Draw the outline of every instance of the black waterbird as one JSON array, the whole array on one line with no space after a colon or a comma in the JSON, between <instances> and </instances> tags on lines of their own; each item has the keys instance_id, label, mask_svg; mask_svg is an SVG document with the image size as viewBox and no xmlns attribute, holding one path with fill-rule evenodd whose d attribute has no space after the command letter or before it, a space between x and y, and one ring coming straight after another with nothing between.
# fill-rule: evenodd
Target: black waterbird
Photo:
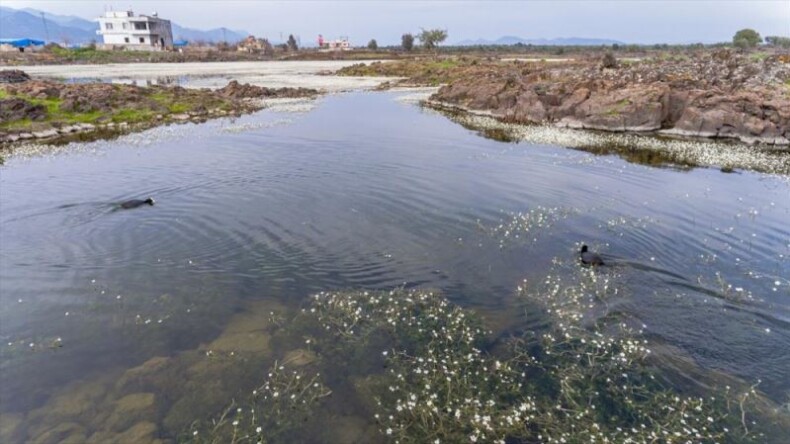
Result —
<instances>
[{"instance_id":1,"label":"black waterbird","mask_svg":"<svg viewBox=\"0 0 790 444\"><path fill-rule=\"evenodd\" d=\"M155 201L150 197L144 200L136 199L125 201L119 204L122 209L130 209L139 207L147 204L150 205L154 205Z\"/></svg>"},{"instance_id":2,"label":"black waterbird","mask_svg":"<svg viewBox=\"0 0 790 444\"><path fill-rule=\"evenodd\" d=\"M581 262L586 265L600 266L605 264L602 259L601 256L596 253L588 251L588 245L582 245L580 253Z\"/></svg>"}]
</instances>

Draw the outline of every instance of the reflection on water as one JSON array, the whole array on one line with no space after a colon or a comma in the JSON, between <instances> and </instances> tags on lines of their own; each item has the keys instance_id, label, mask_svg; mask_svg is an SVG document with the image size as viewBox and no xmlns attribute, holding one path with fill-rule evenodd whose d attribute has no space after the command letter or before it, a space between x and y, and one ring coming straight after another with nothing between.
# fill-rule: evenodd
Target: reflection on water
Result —
<instances>
[{"instance_id":1,"label":"reflection on water","mask_svg":"<svg viewBox=\"0 0 790 444\"><path fill-rule=\"evenodd\" d=\"M777 403L787 401L790 336L790 249L788 181L759 173L724 174L717 169L658 169L548 145L512 144L484 138L438 115L395 100L393 93L331 95L306 115L266 110L233 123L221 121L159 129L50 156L8 159L0 174L0 309L2 429L17 441L44 435L82 437L100 442L110 433L174 438L189 420L211 416L238 393L253 389L272 359L306 347L277 337L278 313L299 309L313 292L344 288L389 289L403 286L440 289L452 301L495 320L494 333L505 336L539 326L515 296L518 284L543 281L561 263L571 267L581 241L614 259L615 265L601 273L614 273L624 290L606 301L606 314L621 313L645 325L647 335L706 369L720 371L751 382L761 379L760 389ZM367 437L370 422L359 423L364 406L346 407L335 400L337 421ZM154 196L156 206L115 212L113 202ZM342 400L343 375L326 375L337 380L332 394ZM85 424L86 411L101 405L104 412Z\"/></svg>"}]
</instances>

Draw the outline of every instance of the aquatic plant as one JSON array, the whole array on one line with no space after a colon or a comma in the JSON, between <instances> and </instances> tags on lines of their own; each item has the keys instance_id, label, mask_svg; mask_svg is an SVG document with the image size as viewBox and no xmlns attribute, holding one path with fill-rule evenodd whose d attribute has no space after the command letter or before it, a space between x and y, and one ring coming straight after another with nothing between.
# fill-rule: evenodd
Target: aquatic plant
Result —
<instances>
[{"instance_id":1,"label":"aquatic plant","mask_svg":"<svg viewBox=\"0 0 790 444\"><path fill-rule=\"evenodd\" d=\"M790 174L790 163L785 152L767 147L713 141L661 138L622 133L606 133L563 128L550 125L526 125L501 122L492 116L461 112L449 114L450 119L463 126L485 133L495 129L504 132L510 141L523 141L535 144L548 144L580 149L598 154L617 154L629 161L651 165L674 165L684 167L693 166L718 167L728 169L745 169L774 174ZM429 103L429 106L441 106Z\"/></svg>"},{"instance_id":2,"label":"aquatic plant","mask_svg":"<svg viewBox=\"0 0 790 444\"><path fill-rule=\"evenodd\" d=\"M734 395L726 391L714 397L684 396L662 385L645 359L651 353L644 339L623 323L615 323L616 331L608 332L609 326L599 325L589 329L581 325L590 302L617 291L608 278L601 278L588 270L583 287L570 288L558 278L548 278L541 291L530 295L522 285L521 294L545 302L553 326L536 337L525 336L508 341L504 351L492 345L480 318L452 304L437 293L423 290L397 290L384 293L368 292L319 293L308 311L322 324L328 343L360 344L381 334L389 337L392 348L380 350L388 368L380 385L387 388L376 394L378 413L374 414L383 435L393 442L697 442L748 441L751 436L750 424ZM738 399L747 400L749 392Z\"/></svg>"},{"instance_id":3,"label":"aquatic plant","mask_svg":"<svg viewBox=\"0 0 790 444\"><path fill-rule=\"evenodd\" d=\"M510 213L509 218L490 230L493 237L499 238L500 248L504 247L508 239L522 239L528 241L536 241L539 232L550 228L557 222L579 212L572 208L536 206L524 212Z\"/></svg>"},{"instance_id":4,"label":"aquatic plant","mask_svg":"<svg viewBox=\"0 0 790 444\"><path fill-rule=\"evenodd\" d=\"M332 393L321 381L320 374L310 375L301 370L291 370L283 364L275 363L270 369L264 383L252 392L251 400L239 405L234 400L219 418L206 422L195 422L179 441L198 444L203 443L219 444L287 442L290 434L298 429L321 399L328 396Z\"/></svg>"}]
</instances>

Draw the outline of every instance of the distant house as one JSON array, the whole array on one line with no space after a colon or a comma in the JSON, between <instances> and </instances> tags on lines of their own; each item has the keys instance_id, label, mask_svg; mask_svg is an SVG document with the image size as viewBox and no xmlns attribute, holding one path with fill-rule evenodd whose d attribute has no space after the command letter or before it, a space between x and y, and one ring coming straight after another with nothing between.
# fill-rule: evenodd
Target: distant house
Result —
<instances>
[{"instance_id":1,"label":"distant house","mask_svg":"<svg viewBox=\"0 0 790 444\"><path fill-rule=\"evenodd\" d=\"M237 44L237 50L240 52L251 52L249 53L263 52L265 49L265 42L261 39L256 39L254 36L250 35Z\"/></svg>"},{"instance_id":2,"label":"distant house","mask_svg":"<svg viewBox=\"0 0 790 444\"><path fill-rule=\"evenodd\" d=\"M97 33L103 37L103 49L111 49L120 48L132 50L160 51L173 48L172 26L169 20L162 19L155 13L149 16L145 15L135 16L132 10L126 11L109 11L97 19L99 26Z\"/></svg>"},{"instance_id":3,"label":"distant house","mask_svg":"<svg viewBox=\"0 0 790 444\"><path fill-rule=\"evenodd\" d=\"M328 51L343 51L350 50L351 48L348 38L344 37L339 39L331 40L324 40L323 36L319 35L319 46L321 50Z\"/></svg>"},{"instance_id":4,"label":"distant house","mask_svg":"<svg viewBox=\"0 0 790 444\"><path fill-rule=\"evenodd\" d=\"M33 51L38 50L44 47L45 43L44 41L26 38L17 38L15 39L0 39L0 51L7 52L12 52L10 51L18 52Z\"/></svg>"}]
</instances>

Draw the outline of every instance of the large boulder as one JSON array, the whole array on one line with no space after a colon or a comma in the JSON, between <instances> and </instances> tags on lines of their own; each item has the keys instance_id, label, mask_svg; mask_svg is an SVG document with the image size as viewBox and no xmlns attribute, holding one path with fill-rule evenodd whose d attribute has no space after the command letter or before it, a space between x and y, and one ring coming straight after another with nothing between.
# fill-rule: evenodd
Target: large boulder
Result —
<instances>
[{"instance_id":1,"label":"large boulder","mask_svg":"<svg viewBox=\"0 0 790 444\"><path fill-rule=\"evenodd\" d=\"M662 85L654 86L636 86L629 88L610 90L600 90L591 94L588 99L577 105L570 116L562 118L560 122L568 126L611 131L652 131L661 129L665 114L665 105L669 91L667 87Z\"/></svg>"},{"instance_id":2,"label":"large boulder","mask_svg":"<svg viewBox=\"0 0 790 444\"><path fill-rule=\"evenodd\" d=\"M8 98L6 99L0 99L0 121L6 121L4 122L26 119L36 121L45 119L47 115L47 110L43 105L31 103L19 98Z\"/></svg>"},{"instance_id":3,"label":"large boulder","mask_svg":"<svg viewBox=\"0 0 790 444\"><path fill-rule=\"evenodd\" d=\"M30 76L23 71L19 70L0 70L0 83L20 83L25 82L30 80Z\"/></svg>"},{"instance_id":4,"label":"large boulder","mask_svg":"<svg viewBox=\"0 0 790 444\"><path fill-rule=\"evenodd\" d=\"M319 94L317 90L305 88L270 88L247 84L240 84L237 80L233 80L224 87L217 90L217 92L224 96L235 99L262 98L289 98L310 97Z\"/></svg>"}]
</instances>

